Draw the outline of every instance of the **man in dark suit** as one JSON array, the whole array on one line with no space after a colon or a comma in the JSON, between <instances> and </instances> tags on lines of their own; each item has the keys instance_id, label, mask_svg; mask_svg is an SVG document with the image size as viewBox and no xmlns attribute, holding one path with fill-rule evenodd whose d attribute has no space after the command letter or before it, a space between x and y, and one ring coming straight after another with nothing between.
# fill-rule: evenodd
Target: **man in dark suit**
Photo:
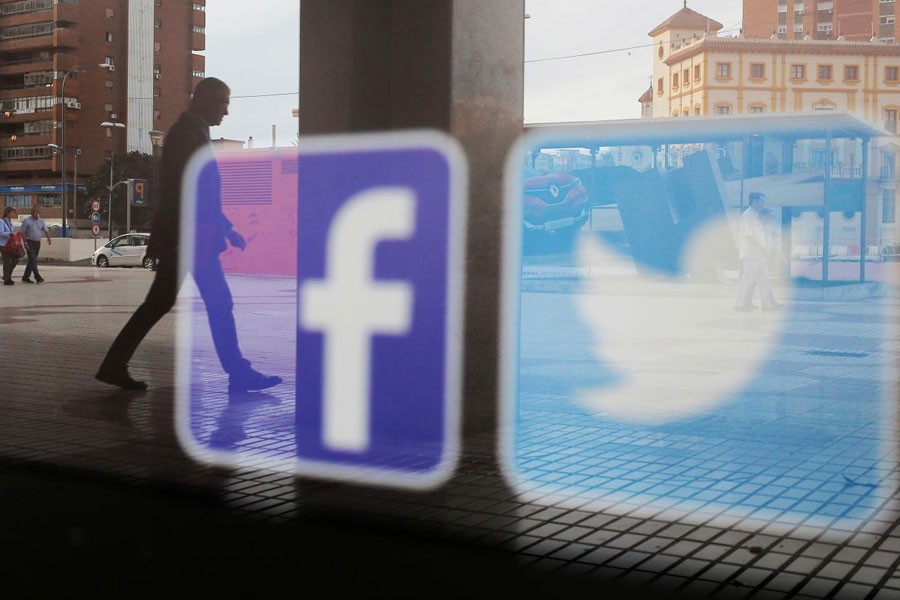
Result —
<instances>
[{"instance_id":1,"label":"man in dark suit","mask_svg":"<svg viewBox=\"0 0 900 600\"><path fill-rule=\"evenodd\" d=\"M228 111L230 91L225 83L215 78L205 78L195 88L189 109L181 115L166 136L160 167L160 199L155 212L146 256L157 260L156 275L145 300L126 324L110 348L95 377L101 381L128 390L144 390L147 386L145 382L133 379L128 372L128 362L147 333L174 305L181 282L178 271L178 254L181 208L181 183L187 164L196 151L210 144L209 127L219 125ZM281 377L264 375L253 369L240 352L233 313L233 301L218 256L229 244L243 250L246 242L222 212L220 194L205 195L198 203L196 214L195 239L184 242L194 244L194 260L192 274L206 306L214 344L222 367L229 376L228 391L237 392L266 389L281 382Z\"/></svg>"}]
</instances>

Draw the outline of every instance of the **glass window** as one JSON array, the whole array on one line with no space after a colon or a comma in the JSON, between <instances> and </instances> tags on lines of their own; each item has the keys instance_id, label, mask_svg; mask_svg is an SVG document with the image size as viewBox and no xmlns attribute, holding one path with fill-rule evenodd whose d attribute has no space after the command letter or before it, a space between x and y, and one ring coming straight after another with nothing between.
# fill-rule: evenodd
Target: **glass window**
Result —
<instances>
[{"instance_id":1,"label":"glass window","mask_svg":"<svg viewBox=\"0 0 900 600\"><path fill-rule=\"evenodd\" d=\"M892 189L884 189L882 192L882 223L890 224L895 223L896 201L895 202L896 191Z\"/></svg>"},{"instance_id":2,"label":"glass window","mask_svg":"<svg viewBox=\"0 0 900 600\"><path fill-rule=\"evenodd\" d=\"M889 66L885 68L885 81L896 82L900 77L900 69L896 66Z\"/></svg>"},{"instance_id":3,"label":"glass window","mask_svg":"<svg viewBox=\"0 0 900 600\"><path fill-rule=\"evenodd\" d=\"M790 71L792 79L806 79L805 69L805 65L793 64L795 65L791 65L791 71Z\"/></svg>"},{"instance_id":4,"label":"glass window","mask_svg":"<svg viewBox=\"0 0 900 600\"><path fill-rule=\"evenodd\" d=\"M731 113L731 107L728 105L717 105L716 108L716 114L721 115L727 115Z\"/></svg>"},{"instance_id":5,"label":"glass window","mask_svg":"<svg viewBox=\"0 0 900 600\"><path fill-rule=\"evenodd\" d=\"M731 73L731 63L716 63L716 77L730 77Z\"/></svg>"},{"instance_id":6,"label":"glass window","mask_svg":"<svg viewBox=\"0 0 900 600\"><path fill-rule=\"evenodd\" d=\"M760 79L764 78L765 74L765 65L762 63L750 63L750 77L756 79Z\"/></svg>"},{"instance_id":7,"label":"glass window","mask_svg":"<svg viewBox=\"0 0 900 600\"><path fill-rule=\"evenodd\" d=\"M849 65L844 67L844 79L848 81L857 81L859 78L859 73L858 66L854 65Z\"/></svg>"},{"instance_id":8,"label":"glass window","mask_svg":"<svg viewBox=\"0 0 900 600\"><path fill-rule=\"evenodd\" d=\"M827 81L832 79L832 69L831 65L818 65L817 76L818 80L823 80Z\"/></svg>"}]
</instances>

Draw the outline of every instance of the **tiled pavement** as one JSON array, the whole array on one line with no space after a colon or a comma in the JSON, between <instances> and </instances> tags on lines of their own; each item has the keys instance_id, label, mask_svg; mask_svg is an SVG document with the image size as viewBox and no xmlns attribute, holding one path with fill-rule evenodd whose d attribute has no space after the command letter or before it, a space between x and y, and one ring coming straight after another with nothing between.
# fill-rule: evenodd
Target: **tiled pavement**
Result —
<instances>
[{"instance_id":1,"label":"tiled pavement","mask_svg":"<svg viewBox=\"0 0 900 600\"><path fill-rule=\"evenodd\" d=\"M469 438L457 477L440 491L414 494L369 487L340 485L247 468L227 469L200 465L188 458L179 446L172 427L174 318L166 317L152 332L133 361L133 374L150 382L149 392L136 394L114 391L91 379L99 358L142 296L153 274L142 270L46 266L46 285L0 288L0 335L4 341L4 394L0 407L0 455L4 462L50 464L111 478L127 487L140 489L164 484L216 497L236 514L289 526L312 514L329 514L424 533L434 540L493 550L529 567L587 581L614 581L666 593L679 589L694 597L871 599L900 598L900 509L896 503L900 478L895 462L882 474L884 484L869 518L821 526L799 523L791 527L757 515L718 511L680 516L660 508L649 514L645 503L626 500L606 503L584 500L559 504L538 495L516 495L496 464L493 435ZM257 401L231 404L207 433L232 448L255 441L254 428L291 412L290 384ZM261 307L258 300L236 292L236 302L264 326L287 299L271 296L272 306ZM241 332L246 353L270 362L288 358L268 354L270 337L257 330ZM827 307L812 305L805 309L815 314ZM10 339L20 351L7 353ZM896 346L886 349L896 362Z\"/></svg>"}]
</instances>

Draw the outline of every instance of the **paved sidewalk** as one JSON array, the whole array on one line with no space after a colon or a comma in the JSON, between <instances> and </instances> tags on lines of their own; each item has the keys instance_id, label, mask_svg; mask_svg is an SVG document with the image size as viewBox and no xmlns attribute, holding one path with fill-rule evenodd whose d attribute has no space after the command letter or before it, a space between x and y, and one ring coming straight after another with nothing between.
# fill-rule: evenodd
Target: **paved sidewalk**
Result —
<instances>
[{"instance_id":1,"label":"paved sidewalk","mask_svg":"<svg viewBox=\"0 0 900 600\"><path fill-rule=\"evenodd\" d=\"M719 513L681 518L662 510L648 514L644 505L626 500L607 504L560 502L542 495L517 495L496 465L493 435L469 439L458 476L437 492L416 494L303 479L262 470L209 467L194 462L181 450L174 433L174 314L164 318L143 343L132 363L133 376L147 381L151 389L142 393L120 392L93 380L93 375L110 342L144 296L154 273L141 269L103 269L46 265L41 268L46 284L0 287L0 337L4 342L3 398L0 402L0 460L9 463L48 464L109 477L130 489L163 485L218 498L219 503L237 514L286 526L323 513L350 520L361 518L373 525L426 534L436 544L450 543L495 551L535 570L597 583L616 582L662 593L681 590L693 597L879 600L900 597L900 507L897 503L900 476L894 459L879 473L884 483L867 518L824 529L802 524L789 528L749 513L744 517ZM271 352L271 320L292 312L289 279L264 303L236 277L233 284L242 347L251 358L290 366L290 357ZM277 419L290 419L293 402L289 372L285 385L274 388L258 402L220 407L231 412L202 431L235 448L254 443L253 432ZM573 428L585 426L555 408L551 398L531 398L528 427L543 427L545 435L573 434ZM825 313L840 325L845 303L820 303L804 307L804 323L811 326ZM805 369L838 369L831 355L809 355ZM896 362L900 341L878 347ZM831 373L865 384L864 372ZM846 323L844 344L860 324ZM643 441L629 440L635 453ZM883 440L896 451L896 438Z\"/></svg>"}]
</instances>

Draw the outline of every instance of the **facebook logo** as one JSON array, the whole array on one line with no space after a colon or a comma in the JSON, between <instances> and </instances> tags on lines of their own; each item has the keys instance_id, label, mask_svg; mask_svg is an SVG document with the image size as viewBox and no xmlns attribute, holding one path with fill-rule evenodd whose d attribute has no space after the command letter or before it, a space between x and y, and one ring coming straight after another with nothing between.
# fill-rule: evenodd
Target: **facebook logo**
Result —
<instances>
[{"instance_id":1,"label":"facebook logo","mask_svg":"<svg viewBox=\"0 0 900 600\"><path fill-rule=\"evenodd\" d=\"M460 327L462 280L463 227L461 193L462 162L454 145L436 134L413 134L360 138L350 147L331 143L301 147L298 165L296 394L296 449L301 472L411 487L427 487L444 481L455 465L458 444Z\"/></svg>"}]
</instances>

